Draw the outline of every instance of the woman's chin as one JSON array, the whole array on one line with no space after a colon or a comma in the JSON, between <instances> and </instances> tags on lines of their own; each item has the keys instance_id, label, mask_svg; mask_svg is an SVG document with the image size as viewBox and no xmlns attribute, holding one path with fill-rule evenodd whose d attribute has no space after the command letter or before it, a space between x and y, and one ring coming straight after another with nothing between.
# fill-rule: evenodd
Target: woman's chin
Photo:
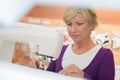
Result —
<instances>
[{"instance_id":1,"label":"woman's chin","mask_svg":"<svg viewBox=\"0 0 120 80\"><path fill-rule=\"evenodd\" d=\"M75 41L73 42L80 42L80 40L75 38L71 40Z\"/></svg>"}]
</instances>

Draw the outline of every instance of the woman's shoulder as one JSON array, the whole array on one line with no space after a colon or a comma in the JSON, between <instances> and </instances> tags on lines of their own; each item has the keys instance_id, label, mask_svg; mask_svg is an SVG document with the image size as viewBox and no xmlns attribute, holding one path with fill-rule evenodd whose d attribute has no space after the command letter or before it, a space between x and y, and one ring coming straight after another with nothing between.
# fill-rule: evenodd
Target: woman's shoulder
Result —
<instances>
[{"instance_id":1,"label":"woman's shoulder","mask_svg":"<svg viewBox=\"0 0 120 80\"><path fill-rule=\"evenodd\" d=\"M62 58L66 49L67 49L68 45L63 45L59 56L58 59Z\"/></svg>"},{"instance_id":2,"label":"woman's shoulder","mask_svg":"<svg viewBox=\"0 0 120 80\"><path fill-rule=\"evenodd\" d=\"M103 47L102 46L98 53L98 55L109 57L113 57L113 53L111 49Z\"/></svg>"},{"instance_id":3,"label":"woman's shoulder","mask_svg":"<svg viewBox=\"0 0 120 80\"><path fill-rule=\"evenodd\" d=\"M103 54L103 52L107 54L108 53L112 53L112 50L108 48L103 47L102 46L100 50Z\"/></svg>"},{"instance_id":4,"label":"woman's shoulder","mask_svg":"<svg viewBox=\"0 0 120 80\"><path fill-rule=\"evenodd\" d=\"M97 54L96 55L93 61L94 62L96 62L98 64L103 63L107 61L113 61L114 57L113 58L113 53L109 48L101 47Z\"/></svg>"}]
</instances>

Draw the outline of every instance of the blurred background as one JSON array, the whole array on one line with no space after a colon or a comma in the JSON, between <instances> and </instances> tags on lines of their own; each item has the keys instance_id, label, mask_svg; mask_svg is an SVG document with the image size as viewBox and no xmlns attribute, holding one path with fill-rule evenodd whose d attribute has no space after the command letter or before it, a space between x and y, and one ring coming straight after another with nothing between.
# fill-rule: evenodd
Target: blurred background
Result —
<instances>
[{"instance_id":1,"label":"blurred background","mask_svg":"<svg viewBox=\"0 0 120 80\"><path fill-rule=\"evenodd\" d=\"M105 47L109 48L113 51L114 55L115 62L116 68L116 80L120 80L120 4L119 6L120 1L118 0L91 0L93 1L86 0L82 1L78 0L59 0L61 1L53 0L27 0L29 1L21 0L3 0L5 1L0 1L0 28L11 28L15 26L16 27L24 28L24 29L28 28L31 24L39 26L51 27L58 30L62 30L64 35L64 44L69 44L72 42L66 31L66 26L62 19L63 14L66 7L70 5L86 7L85 6L89 7L93 7L96 11L98 18L99 22L99 26L96 29L91 36L96 44L101 44ZM12 63L20 64L31 67L36 67L31 63L34 62L30 57L25 57L28 56L29 54L27 56L26 52L27 50L29 53L29 45L28 45L25 43L16 42L15 45L13 57L12 59ZM49 60L44 63L45 67L47 67L49 63ZM36 55L33 57L38 58L38 54L36 57Z\"/></svg>"}]
</instances>

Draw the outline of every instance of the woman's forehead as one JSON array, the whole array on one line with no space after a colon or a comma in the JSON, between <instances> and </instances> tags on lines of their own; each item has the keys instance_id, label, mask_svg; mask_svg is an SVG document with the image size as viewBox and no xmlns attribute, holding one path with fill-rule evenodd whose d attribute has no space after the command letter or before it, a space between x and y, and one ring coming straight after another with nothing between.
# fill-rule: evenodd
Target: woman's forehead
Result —
<instances>
[{"instance_id":1,"label":"woman's forehead","mask_svg":"<svg viewBox=\"0 0 120 80\"><path fill-rule=\"evenodd\" d=\"M79 11L77 14L70 18L67 22L71 21L72 20L79 21L83 21L84 20L85 22L85 19Z\"/></svg>"}]
</instances>

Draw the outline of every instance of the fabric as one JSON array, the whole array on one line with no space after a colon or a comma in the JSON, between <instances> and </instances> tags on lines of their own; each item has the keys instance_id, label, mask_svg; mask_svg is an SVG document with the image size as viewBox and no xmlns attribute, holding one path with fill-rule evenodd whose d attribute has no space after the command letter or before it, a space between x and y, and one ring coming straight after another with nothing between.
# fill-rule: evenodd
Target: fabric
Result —
<instances>
[{"instance_id":1,"label":"fabric","mask_svg":"<svg viewBox=\"0 0 120 80\"><path fill-rule=\"evenodd\" d=\"M84 74L84 78L86 78L90 80L114 80L115 73L114 60L112 51L109 49L101 47L101 48L96 55L89 65L84 69L83 68ZM52 71L57 73L58 72L62 69L63 69L62 64L62 59L65 51L67 47L67 45L66 45L64 46L63 47L61 53L59 57L59 58L54 61L51 61L51 62L48 67L47 69L48 71Z\"/></svg>"}]
</instances>

